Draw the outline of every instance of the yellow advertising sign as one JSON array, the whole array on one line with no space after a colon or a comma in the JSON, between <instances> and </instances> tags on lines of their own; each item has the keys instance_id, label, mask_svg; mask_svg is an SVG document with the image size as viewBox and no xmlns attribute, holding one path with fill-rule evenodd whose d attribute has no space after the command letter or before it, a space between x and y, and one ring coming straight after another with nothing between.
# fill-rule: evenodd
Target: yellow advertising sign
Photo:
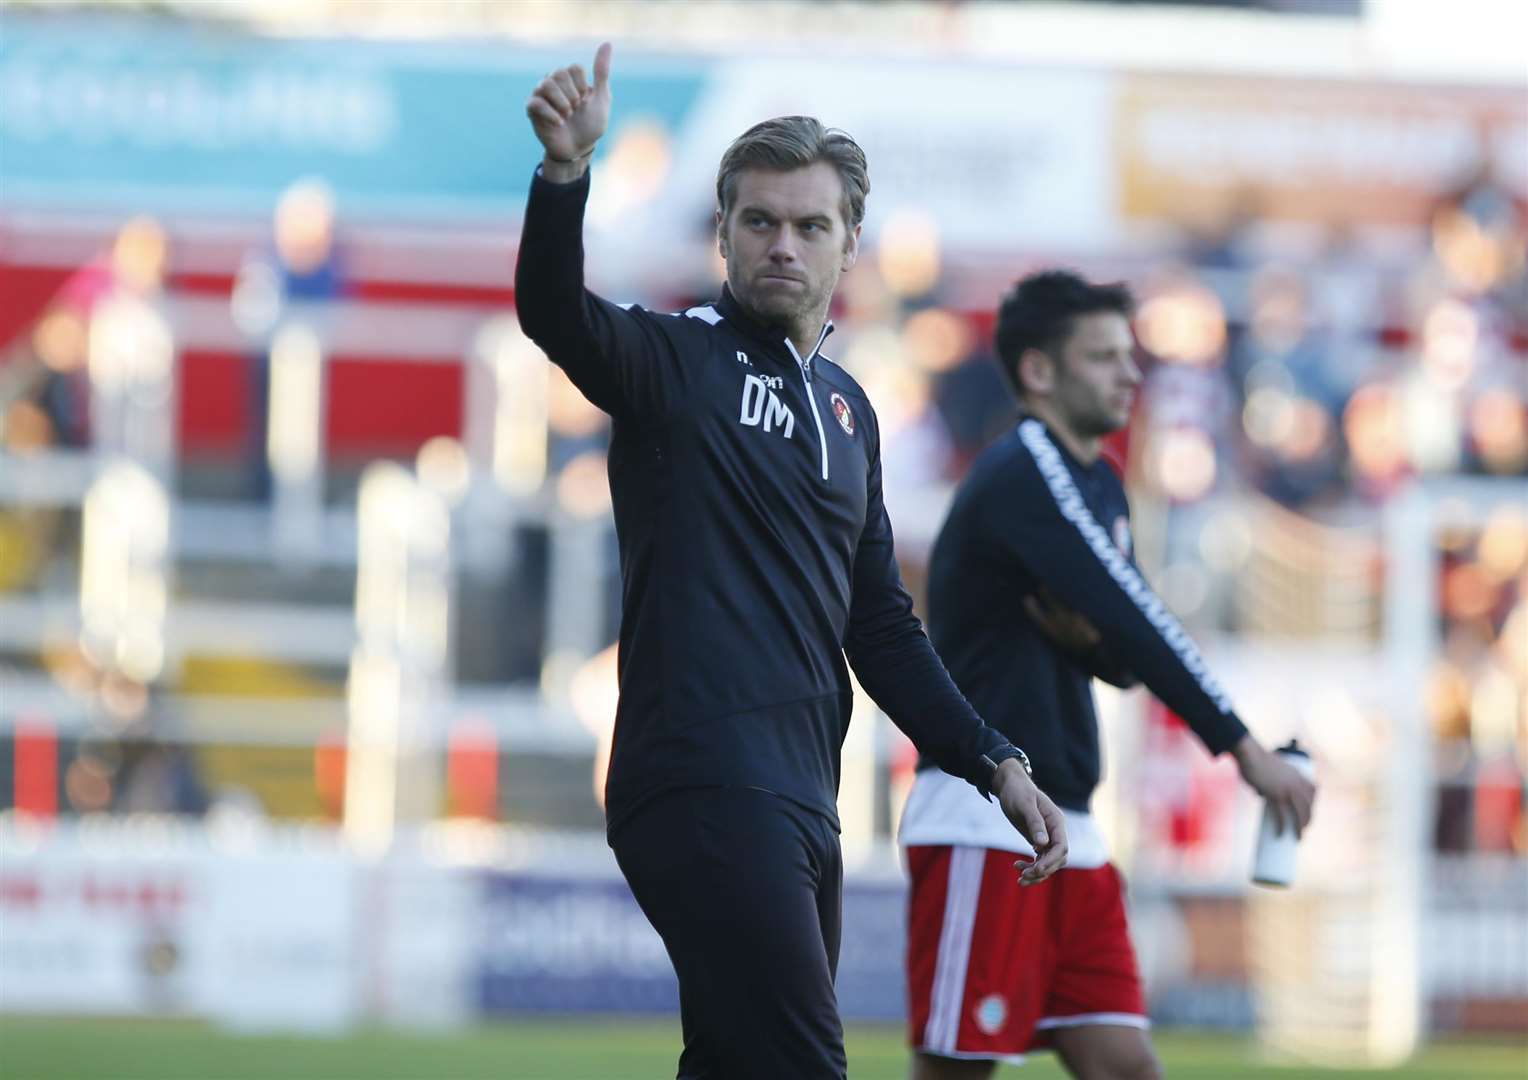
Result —
<instances>
[{"instance_id":1,"label":"yellow advertising sign","mask_svg":"<svg viewBox=\"0 0 1528 1080\"><path fill-rule=\"evenodd\" d=\"M1439 196L1458 187L1487 163L1495 180L1522 197L1528 190L1528 94L1517 88L1489 89L1209 76L1132 74L1121 81L1114 131L1118 208L1123 221L1166 220L1205 226L1237 210L1262 218L1339 225L1420 225Z\"/></svg>"}]
</instances>

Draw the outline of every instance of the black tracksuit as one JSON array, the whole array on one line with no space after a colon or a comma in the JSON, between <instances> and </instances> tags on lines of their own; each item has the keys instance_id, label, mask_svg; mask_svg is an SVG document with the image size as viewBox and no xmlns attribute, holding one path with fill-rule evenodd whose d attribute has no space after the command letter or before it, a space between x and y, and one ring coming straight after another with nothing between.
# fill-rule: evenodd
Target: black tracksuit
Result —
<instances>
[{"instance_id":1,"label":"black tracksuit","mask_svg":"<svg viewBox=\"0 0 1528 1080\"><path fill-rule=\"evenodd\" d=\"M607 790L608 831L622 868L674 957L684 1000L687 1076L841 1076L842 1042L816 1036L838 1028L830 975L837 953L837 904L820 905L816 947L828 963L772 964L770 970L800 971L799 984L766 982L746 930L750 912L713 910L714 919L670 916L692 901L685 875L716 879L717 866L673 865L676 852L722 851L713 838L641 827L650 803L678 823L674 799L710 805L706 789L754 789L789 801L796 810L753 814L754 828L796 830L818 869L800 879L836 891L830 857L801 808L820 816L835 834L840 753L851 710L850 665L869 694L934 762L983 789L989 764L1014 753L1006 738L984 724L956 689L923 632L900 580L882 497L878 426L869 402L853 378L818 352L800 358L784 334L755 325L728 292L715 304L672 315L613 305L584 289L581 229L589 179L561 185L535 177L528 201L515 280L521 327L614 422L609 467L623 582L619 701ZM776 1029L754 1002L778 994L832 1017L807 1025L784 1019ZM707 1019L746 1005L762 1025L744 1047ZM732 978L703 980L687 957L697 954ZM734 858L754 858L748 836L736 835ZM806 1040L806 1057L788 1056ZM645 873L660 861L670 872ZM702 992L710 1014L695 1007Z\"/></svg>"},{"instance_id":2,"label":"black tracksuit","mask_svg":"<svg viewBox=\"0 0 1528 1080\"><path fill-rule=\"evenodd\" d=\"M1085 811L1100 777L1098 730L1091 688L1093 675L1124 687L1140 681L1187 722L1214 754L1232 748L1247 732L1192 641L1139 574L1132 559L1126 497L1113 467L1102 458L1087 466L1076 460L1038 419L1030 417L982 453L964 481L935 544L929 575L929 631L957 683L983 715L1032 755L1035 782L1062 807ZM1025 612L1024 599L1042 588L1089 620L1101 634L1101 642L1085 656L1066 656L1041 633Z\"/></svg>"}]
</instances>

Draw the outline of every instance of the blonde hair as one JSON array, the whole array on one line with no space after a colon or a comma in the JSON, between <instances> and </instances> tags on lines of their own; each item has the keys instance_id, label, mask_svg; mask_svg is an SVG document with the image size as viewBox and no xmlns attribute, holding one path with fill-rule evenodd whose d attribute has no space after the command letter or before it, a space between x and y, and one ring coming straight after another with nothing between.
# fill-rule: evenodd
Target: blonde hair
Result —
<instances>
[{"instance_id":1,"label":"blonde hair","mask_svg":"<svg viewBox=\"0 0 1528 1080\"><path fill-rule=\"evenodd\" d=\"M724 220L728 215L735 192L737 175L747 167L786 172L822 161L833 165L840 177L843 189L841 213L847 228L852 229L862 223L869 187L868 168L864 152L847 133L839 129L827 128L816 118L804 116L785 116L759 122L734 140L722 157L717 178L717 199Z\"/></svg>"}]
</instances>

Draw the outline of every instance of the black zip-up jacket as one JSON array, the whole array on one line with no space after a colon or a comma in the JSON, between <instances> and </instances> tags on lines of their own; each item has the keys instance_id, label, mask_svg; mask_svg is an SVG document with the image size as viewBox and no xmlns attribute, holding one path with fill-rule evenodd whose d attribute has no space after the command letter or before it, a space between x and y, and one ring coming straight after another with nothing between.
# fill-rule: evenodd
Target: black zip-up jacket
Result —
<instances>
[{"instance_id":1,"label":"black zip-up jacket","mask_svg":"<svg viewBox=\"0 0 1528 1080\"><path fill-rule=\"evenodd\" d=\"M584 288L581 230L589 179L555 185L537 173L527 203L516 274L517 311L523 329L613 421L609 473L624 585L619 657L620 696L607 787L607 827L612 830L647 798L677 787L746 786L770 790L836 820L836 796L852 694L845 654L866 691L936 764L985 790L989 765L1015 753L1004 737L983 723L949 678L914 614L894 559L892 531L882 502L879 433L875 415L857 382L816 350L801 358L786 337L754 325L726 290L718 303L671 316L610 303Z\"/></svg>"},{"instance_id":2,"label":"black zip-up jacket","mask_svg":"<svg viewBox=\"0 0 1528 1080\"><path fill-rule=\"evenodd\" d=\"M1125 688L1139 680L1190 726L1213 754L1229 750L1247 733L1225 693L1180 624L1140 576L1132 557L1126 496L1112 465L1102 459L1083 466L1038 419L1027 417L980 455L957 495L932 552L929 583L929 631L956 682L981 714L1032 755L1035 782L1060 806L1085 811L1100 777L1099 739L1090 679L1096 676ZM1081 657L1063 653L1033 624L1023 602L1041 588L1089 620L1101 635L1100 643Z\"/></svg>"}]
</instances>

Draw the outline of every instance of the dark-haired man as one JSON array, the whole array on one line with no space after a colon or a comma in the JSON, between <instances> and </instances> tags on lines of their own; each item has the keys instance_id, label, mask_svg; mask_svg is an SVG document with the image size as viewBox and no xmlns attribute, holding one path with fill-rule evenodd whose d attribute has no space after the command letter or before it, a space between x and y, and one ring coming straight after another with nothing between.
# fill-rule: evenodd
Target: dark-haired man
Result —
<instances>
[{"instance_id":1,"label":"dark-haired man","mask_svg":"<svg viewBox=\"0 0 1528 1080\"><path fill-rule=\"evenodd\" d=\"M1141 578L1132 561L1128 509L1119 479L1100 453L1102 439L1127 423L1140 375L1133 358L1130 294L1120 285L1094 285L1069 272L1050 271L1022 279L1001 304L996 333L997 355L1025 413L1016 429L983 452L963 484L933 549L929 583L929 632L958 685L985 717L1035 754L1035 778L1064 810L1070 843L1069 865L1049 880L1021 891L1003 870L1028 848L1010 831L1000 830L985 806L921 765L900 826L912 880L908 934L909 1016L913 1080L985 1080L1000 1060L1018 1060L1031 1048L1054 1047L1071 1073L1085 1080L1134 1080L1159 1076L1125 917L1122 884L1088 809L1100 772L1098 735L1090 682L1095 675L1122 687L1141 681L1188 722L1212 753L1233 752L1244 777L1298 832L1308 822L1315 789L1307 779L1249 735L1191 640Z\"/></svg>"},{"instance_id":2,"label":"dark-haired man","mask_svg":"<svg viewBox=\"0 0 1528 1080\"><path fill-rule=\"evenodd\" d=\"M851 711L850 664L869 693L935 762L986 794L1042 854L1024 879L1042 881L1065 860L1064 822L1029 778L1023 753L979 719L951 682L923 633L898 575L882 493L876 416L855 380L821 353L835 283L855 261L868 181L863 153L848 136L804 116L757 124L732 144L719 166L716 224L728 281L719 302L670 316L607 303L584 288L581 231L590 157L609 120L609 44L597 51L591 85L578 65L552 72L533 92L526 109L545 154L527 204L515 281L522 328L613 421L610 474L623 577L619 702L607 788L607 832L622 872L666 946L679 978L684 1041L680 1077L776 1080L844 1077L846 1065L833 982L839 947L842 870L835 814L841 747Z\"/></svg>"}]
</instances>

